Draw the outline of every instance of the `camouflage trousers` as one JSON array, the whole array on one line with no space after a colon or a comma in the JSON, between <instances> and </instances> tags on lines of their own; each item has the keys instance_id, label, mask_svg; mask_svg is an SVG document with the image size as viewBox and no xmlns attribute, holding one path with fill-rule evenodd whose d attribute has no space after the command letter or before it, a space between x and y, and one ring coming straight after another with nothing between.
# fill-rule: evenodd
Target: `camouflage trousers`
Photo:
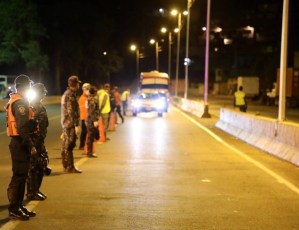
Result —
<instances>
[{"instance_id":1,"label":"camouflage trousers","mask_svg":"<svg viewBox=\"0 0 299 230\"><path fill-rule=\"evenodd\" d=\"M73 128L63 128L63 137L61 154L62 158L62 164L64 169L66 170L71 168L74 167L74 163L73 150L75 148L76 144L77 136L75 131L75 127L71 127Z\"/></svg>"}]
</instances>

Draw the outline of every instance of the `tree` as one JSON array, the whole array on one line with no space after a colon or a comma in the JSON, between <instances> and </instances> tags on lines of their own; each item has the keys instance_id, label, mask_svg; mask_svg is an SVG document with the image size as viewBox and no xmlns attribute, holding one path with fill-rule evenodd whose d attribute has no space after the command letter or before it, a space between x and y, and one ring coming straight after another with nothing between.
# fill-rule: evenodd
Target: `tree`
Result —
<instances>
[{"instance_id":1,"label":"tree","mask_svg":"<svg viewBox=\"0 0 299 230\"><path fill-rule=\"evenodd\" d=\"M38 80L41 81L41 73L48 68L48 57L41 52L40 45L40 40L45 34L45 30L39 22L36 7L30 1L16 0L4 0L0 2L0 68L2 64L15 65L24 65L29 73L37 76Z\"/></svg>"}]
</instances>

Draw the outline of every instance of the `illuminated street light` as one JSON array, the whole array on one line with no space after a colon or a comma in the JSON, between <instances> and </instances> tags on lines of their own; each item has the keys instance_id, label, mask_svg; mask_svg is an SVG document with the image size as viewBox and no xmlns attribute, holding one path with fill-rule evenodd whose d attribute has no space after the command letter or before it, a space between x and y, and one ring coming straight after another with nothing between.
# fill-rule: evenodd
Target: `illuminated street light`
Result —
<instances>
[{"instance_id":1,"label":"illuminated street light","mask_svg":"<svg viewBox=\"0 0 299 230\"><path fill-rule=\"evenodd\" d=\"M156 39L151 39L150 42L150 44L155 44L155 50L156 64L156 70L159 71L159 45L158 41L154 40Z\"/></svg>"},{"instance_id":2,"label":"illuminated street light","mask_svg":"<svg viewBox=\"0 0 299 230\"><path fill-rule=\"evenodd\" d=\"M184 98L187 99L188 91L188 78L189 80L188 73L188 68L190 64L189 51L189 40L190 22L190 9L194 0L188 0L187 8L187 12L184 11L184 15L187 15L187 20L186 37L186 56L184 60L185 70L185 83Z\"/></svg>"},{"instance_id":3,"label":"illuminated street light","mask_svg":"<svg viewBox=\"0 0 299 230\"><path fill-rule=\"evenodd\" d=\"M171 14L175 16L178 15L178 20L177 37L177 48L176 65L176 72L175 89L175 95L177 98L178 94L178 82L179 66L179 61L180 45L180 38L181 22L181 12L180 14L177 10L173 10L172 9Z\"/></svg>"},{"instance_id":4,"label":"illuminated street light","mask_svg":"<svg viewBox=\"0 0 299 230\"><path fill-rule=\"evenodd\" d=\"M176 66L176 73L175 90L175 96L178 96L178 81L179 69L179 65L180 47L180 32L182 27L181 24L181 17L182 13L175 9L174 8L171 12L171 15L179 17L178 18L178 26L176 30L177 36L177 49ZM188 13L189 12L185 11L184 10L183 15L187 15Z\"/></svg>"},{"instance_id":5,"label":"illuminated street light","mask_svg":"<svg viewBox=\"0 0 299 230\"><path fill-rule=\"evenodd\" d=\"M170 31L168 31L168 74L170 79L171 79L171 54L172 38L172 32ZM161 27L161 32L166 34L167 30L164 26L162 29Z\"/></svg>"},{"instance_id":6,"label":"illuminated street light","mask_svg":"<svg viewBox=\"0 0 299 230\"><path fill-rule=\"evenodd\" d=\"M136 75L138 81L139 78L139 60L140 56L139 53L139 49L136 45L132 44L130 47L130 50L136 52Z\"/></svg>"}]
</instances>

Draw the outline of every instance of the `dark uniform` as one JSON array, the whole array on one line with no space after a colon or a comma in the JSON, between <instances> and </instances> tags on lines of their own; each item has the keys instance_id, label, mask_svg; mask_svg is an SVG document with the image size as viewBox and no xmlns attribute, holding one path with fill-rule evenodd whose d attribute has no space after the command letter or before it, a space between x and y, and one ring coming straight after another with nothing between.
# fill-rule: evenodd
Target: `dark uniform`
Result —
<instances>
[{"instance_id":1,"label":"dark uniform","mask_svg":"<svg viewBox=\"0 0 299 230\"><path fill-rule=\"evenodd\" d=\"M90 157L97 157L96 154L93 154L93 143L95 139L96 129L98 129L99 111L98 99L96 95L95 97L96 91L97 90L93 87L91 87L89 91L89 95L87 101L87 117L85 121L85 122L87 129L88 138L87 139L87 156Z\"/></svg>"},{"instance_id":2,"label":"dark uniform","mask_svg":"<svg viewBox=\"0 0 299 230\"><path fill-rule=\"evenodd\" d=\"M32 113L30 112L28 100L24 98L25 91L30 88L31 82L29 78L25 75L20 75L15 80L15 86L17 93L10 95L10 99L6 107L7 113L7 133L11 138L9 146L12 162L12 170L13 174L7 192L9 203L9 217L12 219L27 220L31 217L33 217L37 214L26 209L23 205L23 201L25 192L26 178L27 178L30 164L30 158L31 154L36 154L36 151L32 137L32 133L34 130L34 126L32 120Z\"/></svg>"},{"instance_id":3,"label":"dark uniform","mask_svg":"<svg viewBox=\"0 0 299 230\"><path fill-rule=\"evenodd\" d=\"M38 83L32 86L32 88L36 94L36 98L33 99L30 104L33 109L34 113L34 120L38 122L38 127L37 131L34 135L33 139L38 154L31 156L30 168L28 177L27 182L27 198L30 200L44 200L48 197L39 190L41 186L44 175L48 175L51 173L51 169L48 166L48 154L44 143L47 133L47 128L49 124L48 119L46 108L44 106L41 101L45 96L47 92L43 84L42 83Z\"/></svg>"},{"instance_id":4,"label":"dark uniform","mask_svg":"<svg viewBox=\"0 0 299 230\"><path fill-rule=\"evenodd\" d=\"M76 93L79 88L79 84L80 82L77 76L71 76L68 80L68 84L69 86L62 96L61 103L61 121L63 132L63 139L61 155L62 157L62 164L65 172L70 173L81 173L82 171L76 168L74 165L73 149L75 149L77 136L78 134L76 130L79 128L80 120L79 111L79 107Z\"/></svg>"}]
</instances>

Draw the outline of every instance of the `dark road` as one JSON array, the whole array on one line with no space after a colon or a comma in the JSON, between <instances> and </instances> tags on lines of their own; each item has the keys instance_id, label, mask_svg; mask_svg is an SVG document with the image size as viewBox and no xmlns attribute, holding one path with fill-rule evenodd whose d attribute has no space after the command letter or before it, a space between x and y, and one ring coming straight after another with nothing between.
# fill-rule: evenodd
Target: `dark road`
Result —
<instances>
[{"instance_id":1,"label":"dark road","mask_svg":"<svg viewBox=\"0 0 299 230\"><path fill-rule=\"evenodd\" d=\"M34 209L38 215L26 222L8 221L6 190L11 176L11 168L7 144L9 139L2 129L0 138L3 149L0 159L0 219L1 229L16 229L20 230L39 229L48 230L91 229L120 229L187 229L217 229L221 230L234 229L299 229L299 176L298 167L269 155L215 128L216 118L208 119L198 119L185 114L173 107L169 111L163 118L159 118L156 113L141 114L136 117L126 116L124 124L119 124L114 132L109 133L110 141L96 146L98 158L86 158L79 149L75 151L76 165L83 170L82 174L66 174L62 172L60 153L60 107L53 105L48 107L50 126L46 144L50 157L50 165L54 172L44 180L41 190L49 196L46 201L28 203L26 207ZM1 123L5 121L2 112Z\"/></svg>"}]
</instances>

